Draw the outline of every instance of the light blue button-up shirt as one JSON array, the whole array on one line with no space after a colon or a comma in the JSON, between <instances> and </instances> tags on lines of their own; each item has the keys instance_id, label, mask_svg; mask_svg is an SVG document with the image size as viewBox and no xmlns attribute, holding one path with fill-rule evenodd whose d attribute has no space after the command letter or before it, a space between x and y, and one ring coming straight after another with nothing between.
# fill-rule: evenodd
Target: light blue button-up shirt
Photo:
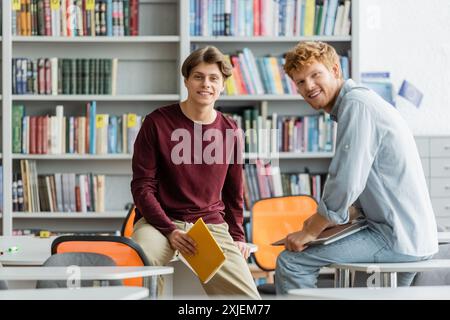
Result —
<instances>
[{"instance_id":1,"label":"light blue button-up shirt","mask_svg":"<svg viewBox=\"0 0 450 320\"><path fill-rule=\"evenodd\" d=\"M348 209L355 201L362 209L370 227L382 234L393 251L403 254L415 256L432 255L438 251L437 227L421 163L412 133L398 111L370 89L357 85L350 79L345 82L331 111L331 116L338 124L335 155L332 160L329 169L329 174L318 209L318 213L334 223L341 224L348 222L349 216Z\"/></svg>"}]
</instances>

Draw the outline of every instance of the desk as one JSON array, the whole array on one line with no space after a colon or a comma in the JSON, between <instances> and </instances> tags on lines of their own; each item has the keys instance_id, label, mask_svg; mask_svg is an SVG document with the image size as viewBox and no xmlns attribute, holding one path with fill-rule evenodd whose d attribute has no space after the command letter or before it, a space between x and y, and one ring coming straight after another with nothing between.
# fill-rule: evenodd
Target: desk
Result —
<instances>
[{"instance_id":1,"label":"desk","mask_svg":"<svg viewBox=\"0 0 450 320\"><path fill-rule=\"evenodd\" d=\"M0 236L0 251L4 252L4 254L0 256L0 262L4 265L42 265L45 260L51 255L51 245L56 236L46 238L42 238L31 236ZM9 247L16 247L18 248L17 252L10 253L6 252Z\"/></svg>"},{"instance_id":2,"label":"desk","mask_svg":"<svg viewBox=\"0 0 450 320\"><path fill-rule=\"evenodd\" d=\"M156 298L157 290L157 285L156 276L160 275L173 274L173 267L167 267L145 266L143 267L79 267L75 274L79 276L79 280L119 280L142 277L144 278L144 286L150 289L150 298ZM74 276L74 269L68 269L68 267L6 267L0 269L0 280L66 280L70 277Z\"/></svg>"},{"instance_id":3,"label":"desk","mask_svg":"<svg viewBox=\"0 0 450 320\"><path fill-rule=\"evenodd\" d=\"M49 289L35 289L13 290L4 290L0 291L0 300L135 300L147 298L149 293L148 288L136 287L115 286L113 287L99 287L91 288L93 287L74 289L61 288Z\"/></svg>"},{"instance_id":4,"label":"desk","mask_svg":"<svg viewBox=\"0 0 450 320\"><path fill-rule=\"evenodd\" d=\"M426 261L410 262L388 263L336 263L331 265L330 267L336 268L335 281L335 287L348 287L350 284L350 272L354 272L356 271L370 273L377 272L381 275L380 284L386 287L396 287L397 283L397 278L396 276L397 272L422 272L450 268L450 259L431 259Z\"/></svg>"},{"instance_id":5,"label":"desk","mask_svg":"<svg viewBox=\"0 0 450 320\"><path fill-rule=\"evenodd\" d=\"M185 296L195 297L199 299L208 297L202 286L200 281L198 278L190 268L186 266L186 264L180 260L178 256L174 256L169 262L168 265L174 267L173 281L172 288L166 288L166 281L164 281L164 292L171 292L168 290L173 290L168 296L172 296L187 297ZM255 253L258 249L258 245L251 243L247 243L247 245L250 249L250 253Z\"/></svg>"},{"instance_id":6,"label":"desk","mask_svg":"<svg viewBox=\"0 0 450 320\"><path fill-rule=\"evenodd\" d=\"M290 290L289 293L290 298L295 299L317 299L321 300L325 299L340 300L450 300L450 286L422 286L418 287L409 287L387 288L337 288L315 289L298 289Z\"/></svg>"},{"instance_id":7,"label":"desk","mask_svg":"<svg viewBox=\"0 0 450 320\"><path fill-rule=\"evenodd\" d=\"M441 244L450 243L450 232L438 232L438 240L439 244Z\"/></svg>"}]
</instances>

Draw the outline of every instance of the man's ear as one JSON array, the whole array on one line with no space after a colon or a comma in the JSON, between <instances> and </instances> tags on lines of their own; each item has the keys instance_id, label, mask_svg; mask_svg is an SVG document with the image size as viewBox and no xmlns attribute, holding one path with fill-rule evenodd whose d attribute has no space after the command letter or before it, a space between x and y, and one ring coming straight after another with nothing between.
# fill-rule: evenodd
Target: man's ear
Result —
<instances>
[{"instance_id":1,"label":"man's ear","mask_svg":"<svg viewBox=\"0 0 450 320\"><path fill-rule=\"evenodd\" d=\"M184 78L184 84L187 88L187 78Z\"/></svg>"},{"instance_id":2,"label":"man's ear","mask_svg":"<svg viewBox=\"0 0 450 320\"><path fill-rule=\"evenodd\" d=\"M337 63L332 66L332 72L336 79L338 79L342 76L339 75L341 75L341 71L339 65Z\"/></svg>"}]
</instances>

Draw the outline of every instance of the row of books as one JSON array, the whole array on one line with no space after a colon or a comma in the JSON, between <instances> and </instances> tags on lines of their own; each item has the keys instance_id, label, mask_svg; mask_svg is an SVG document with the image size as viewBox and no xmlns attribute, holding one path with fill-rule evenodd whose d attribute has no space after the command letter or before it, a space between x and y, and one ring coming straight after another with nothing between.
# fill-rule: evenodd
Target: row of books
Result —
<instances>
[{"instance_id":1,"label":"row of books","mask_svg":"<svg viewBox=\"0 0 450 320\"><path fill-rule=\"evenodd\" d=\"M4 166L0 165L0 212L3 212L3 167Z\"/></svg>"},{"instance_id":2,"label":"row of books","mask_svg":"<svg viewBox=\"0 0 450 320\"><path fill-rule=\"evenodd\" d=\"M231 95L264 94L297 94L296 86L283 70L283 66L285 61L284 57L274 57L274 56L255 58L251 50L245 47L242 51L232 55L226 55L225 57L232 66L232 76L226 80L224 95Z\"/></svg>"},{"instance_id":3,"label":"row of books","mask_svg":"<svg viewBox=\"0 0 450 320\"><path fill-rule=\"evenodd\" d=\"M337 125L331 119L330 115L325 113L323 114L307 116L300 116L278 115L276 112L271 115L264 114L260 114L258 108L248 108L239 113L224 113L236 121L238 127L244 131L245 137L245 153L256 153L260 155L275 154L279 152L294 152L298 153L309 152L334 152Z\"/></svg>"},{"instance_id":4,"label":"row of books","mask_svg":"<svg viewBox=\"0 0 450 320\"><path fill-rule=\"evenodd\" d=\"M37 175L36 162L32 160L20 160L20 174L15 174L13 179L12 194L13 210L19 212L104 212L105 204L105 175L65 173L57 173L50 175Z\"/></svg>"},{"instance_id":5,"label":"row of books","mask_svg":"<svg viewBox=\"0 0 450 320\"><path fill-rule=\"evenodd\" d=\"M135 140L142 123L142 116L133 113L123 114L119 116L107 114L96 114L96 101L86 103L86 111L85 116L64 116L64 106L60 105L56 106L54 115L30 116L25 115L25 105L13 105L12 116L12 135L13 153L34 154L132 154Z\"/></svg>"},{"instance_id":6,"label":"row of books","mask_svg":"<svg viewBox=\"0 0 450 320\"><path fill-rule=\"evenodd\" d=\"M13 12L12 17L12 34L22 36L69 36L73 37L80 36L134 36L138 35L139 17L139 0L14 0L12 8Z\"/></svg>"},{"instance_id":7,"label":"row of books","mask_svg":"<svg viewBox=\"0 0 450 320\"><path fill-rule=\"evenodd\" d=\"M50 236L76 235L89 236L120 236L121 234L120 230L112 231L92 231L88 232L58 231L54 231L38 229L13 229L12 236L34 236L39 237L41 233L49 233Z\"/></svg>"},{"instance_id":8,"label":"row of books","mask_svg":"<svg viewBox=\"0 0 450 320\"><path fill-rule=\"evenodd\" d=\"M14 58L12 61L12 86L13 94L29 94L52 95L66 94L64 95L77 94L103 94L116 95L117 79L118 59L77 59L43 58L33 59L25 58Z\"/></svg>"},{"instance_id":9,"label":"row of books","mask_svg":"<svg viewBox=\"0 0 450 320\"><path fill-rule=\"evenodd\" d=\"M190 35L195 36L311 36L315 35L338 36L350 35L351 25L351 0L345 0L190 0Z\"/></svg>"},{"instance_id":10,"label":"row of books","mask_svg":"<svg viewBox=\"0 0 450 320\"><path fill-rule=\"evenodd\" d=\"M283 67L285 63L285 58L272 56L262 57L255 57L250 49L245 48L238 53L230 55L225 55L226 60L232 65L232 76L225 82L225 95L282 94L297 94L297 87L284 71ZM340 56L340 61L344 79L348 79L350 74L350 64L348 56Z\"/></svg>"},{"instance_id":11,"label":"row of books","mask_svg":"<svg viewBox=\"0 0 450 320\"><path fill-rule=\"evenodd\" d=\"M247 209L251 208L252 204L261 199L265 198L285 196L298 195L303 194L313 196L319 203L326 177L326 174L294 173L281 173L279 167L270 164L265 164L260 160L256 160L256 164L244 164L244 205Z\"/></svg>"}]
</instances>

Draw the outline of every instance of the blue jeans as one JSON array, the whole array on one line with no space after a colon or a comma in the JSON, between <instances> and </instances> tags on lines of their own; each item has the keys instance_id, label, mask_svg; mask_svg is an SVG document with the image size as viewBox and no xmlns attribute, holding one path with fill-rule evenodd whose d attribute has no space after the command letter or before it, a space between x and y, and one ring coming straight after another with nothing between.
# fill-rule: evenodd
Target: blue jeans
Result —
<instances>
[{"instance_id":1,"label":"blue jeans","mask_svg":"<svg viewBox=\"0 0 450 320\"><path fill-rule=\"evenodd\" d=\"M392 251L383 236L374 230L368 228L328 245L311 246L301 252L284 251L278 256L275 276L276 294L287 294L289 290L301 288L315 288L320 268L335 263L366 263L389 262L408 262L424 260L431 258L431 256L419 257L400 254ZM398 273L397 278L398 286L409 286L414 278L415 273Z\"/></svg>"}]
</instances>

